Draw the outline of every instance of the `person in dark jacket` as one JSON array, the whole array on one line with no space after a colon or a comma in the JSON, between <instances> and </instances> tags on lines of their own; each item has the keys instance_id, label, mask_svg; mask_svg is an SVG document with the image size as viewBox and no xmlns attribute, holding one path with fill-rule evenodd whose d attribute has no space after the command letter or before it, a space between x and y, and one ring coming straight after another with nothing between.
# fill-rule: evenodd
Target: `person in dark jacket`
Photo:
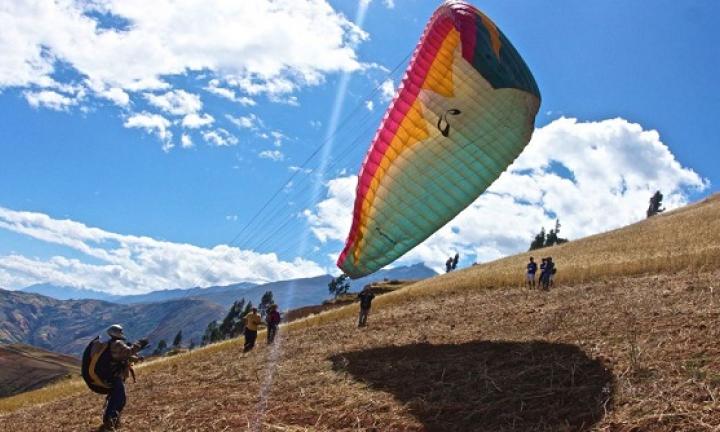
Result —
<instances>
[{"instance_id":1,"label":"person in dark jacket","mask_svg":"<svg viewBox=\"0 0 720 432\"><path fill-rule=\"evenodd\" d=\"M106 401L106 407L103 418L103 425L106 430L114 430L120 427L120 417L126 403L126 396L124 383L131 371L131 364L143 359L137 353L148 345L147 339L142 339L137 342L132 344L128 344L125 337L122 326L115 324L108 328L107 333L110 338L109 345L111 356L111 365L113 370L113 374L111 383L111 389Z\"/></svg>"},{"instance_id":2,"label":"person in dark jacket","mask_svg":"<svg viewBox=\"0 0 720 432\"><path fill-rule=\"evenodd\" d=\"M274 340L277 333L278 327L281 321L281 316L278 310L276 304L272 304L269 308L266 318L267 330L267 344L273 344Z\"/></svg>"},{"instance_id":3,"label":"person in dark jacket","mask_svg":"<svg viewBox=\"0 0 720 432\"><path fill-rule=\"evenodd\" d=\"M369 289L370 288L365 287L358 295L358 299L360 300L360 311L359 316L358 327L363 327L367 325L367 319L371 306L372 301L375 296Z\"/></svg>"},{"instance_id":4,"label":"person in dark jacket","mask_svg":"<svg viewBox=\"0 0 720 432\"><path fill-rule=\"evenodd\" d=\"M530 256L527 266L526 280L527 282L528 288L532 289L536 289L536 283L535 276L537 269L537 263L534 262L534 258Z\"/></svg>"}]
</instances>

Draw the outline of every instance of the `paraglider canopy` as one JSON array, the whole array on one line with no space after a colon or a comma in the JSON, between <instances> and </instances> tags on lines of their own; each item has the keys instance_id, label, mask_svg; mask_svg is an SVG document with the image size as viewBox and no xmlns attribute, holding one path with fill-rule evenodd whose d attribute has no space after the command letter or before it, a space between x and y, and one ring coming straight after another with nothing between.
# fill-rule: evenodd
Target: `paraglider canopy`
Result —
<instances>
[{"instance_id":1,"label":"paraglider canopy","mask_svg":"<svg viewBox=\"0 0 720 432\"><path fill-rule=\"evenodd\" d=\"M359 173L351 230L337 264L350 277L357 278L371 273L394 261L435 232L475 200L512 162L529 142L534 126L534 120L540 105L540 93L530 70L507 38L490 19L473 6L463 1L446 1L434 12L416 49L401 85L372 142Z\"/></svg>"}]
</instances>

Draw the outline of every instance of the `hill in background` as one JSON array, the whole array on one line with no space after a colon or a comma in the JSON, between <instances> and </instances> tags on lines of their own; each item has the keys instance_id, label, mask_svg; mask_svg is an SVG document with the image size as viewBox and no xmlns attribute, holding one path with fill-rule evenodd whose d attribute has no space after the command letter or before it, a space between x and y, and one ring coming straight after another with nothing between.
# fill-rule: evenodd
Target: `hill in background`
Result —
<instances>
[{"instance_id":1,"label":"hill in background","mask_svg":"<svg viewBox=\"0 0 720 432\"><path fill-rule=\"evenodd\" d=\"M57 300L42 295L13 291L0 290L0 343L23 343L65 354L79 355L90 340L97 335L104 335L105 329L111 324L120 323L124 326L127 336L132 339L148 337L153 345L162 339L171 342L178 330L182 330L186 341L193 339L198 343L208 322L223 318L225 311L223 307L205 300L188 298L157 303L130 305L122 305L96 300Z\"/></svg>"},{"instance_id":2,"label":"hill in background","mask_svg":"<svg viewBox=\"0 0 720 432\"><path fill-rule=\"evenodd\" d=\"M7 345L0 345L0 398L42 387L58 380L73 376L78 376L80 372L80 359L71 356L59 354L22 344L11 344Z\"/></svg>"},{"instance_id":3,"label":"hill in background","mask_svg":"<svg viewBox=\"0 0 720 432\"><path fill-rule=\"evenodd\" d=\"M58 286L50 284L38 284L26 287L20 291L39 294L60 300L79 299L95 299L124 304L137 304L159 302L187 298L203 299L228 308L236 301L243 297L257 305L264 292L272 290L276 300L283 310L318 304L329 297L328 284L332 278L329 274L315 277L273 282L260 285L246 282L224 286L198 287L186 289L171 289L154 291L146 294L121 296L108 294L92 290ZM351 281L351 290L358 290L370 283L386 279L417 280L435 276L436 272L423 264L408 265L382 270L366 277Z\"/></svg>"}]
</instances>

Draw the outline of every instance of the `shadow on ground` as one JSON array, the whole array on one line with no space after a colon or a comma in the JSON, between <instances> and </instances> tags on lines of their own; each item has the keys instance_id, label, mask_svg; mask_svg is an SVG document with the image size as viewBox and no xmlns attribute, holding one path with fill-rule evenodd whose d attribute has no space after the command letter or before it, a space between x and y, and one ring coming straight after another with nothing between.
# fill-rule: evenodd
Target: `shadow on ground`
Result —
<instances>
[{"instance_id":1,"label":"shadow on ground","mask_svg":"<svg viewBox=\"0 0 720 432\"><path fill-rule=\"evenodd\" d=\"M575 345L541 342L490 342L482 341L455 345L416 344L344 353L331 357L335 371L346 372L374 389L391 393L400 401L431 431L587 431L612 407L613 375L600 361L591 359Z\"/></svg>"}]
</instances>

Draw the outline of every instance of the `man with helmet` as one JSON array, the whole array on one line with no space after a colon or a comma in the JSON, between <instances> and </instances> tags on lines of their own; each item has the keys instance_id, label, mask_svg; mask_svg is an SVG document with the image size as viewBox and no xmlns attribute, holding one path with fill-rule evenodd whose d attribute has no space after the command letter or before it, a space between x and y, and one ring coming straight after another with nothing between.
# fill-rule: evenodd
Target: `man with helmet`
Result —
<instances>
[{"instance_id":1,"label":"man with helmet","mask_svg":"<svg viewBox=\"0 0 720 432\"><path fill-rule=\"evenodd\" d=\"M142 339L132 344L128 344L125 337L122 326L115 324L108 328L107 333L110 338L109 344L109 348L111 355L111 364L113 373L111 383L111 390L107 397L106 408L103 418L103 424L106 428L111 430L120 427L120 416L126 402L126 398L124 382L131 372L131 363L143 360L137 353L148 345L148 339Z\"/></svg>"}]
</instances>

